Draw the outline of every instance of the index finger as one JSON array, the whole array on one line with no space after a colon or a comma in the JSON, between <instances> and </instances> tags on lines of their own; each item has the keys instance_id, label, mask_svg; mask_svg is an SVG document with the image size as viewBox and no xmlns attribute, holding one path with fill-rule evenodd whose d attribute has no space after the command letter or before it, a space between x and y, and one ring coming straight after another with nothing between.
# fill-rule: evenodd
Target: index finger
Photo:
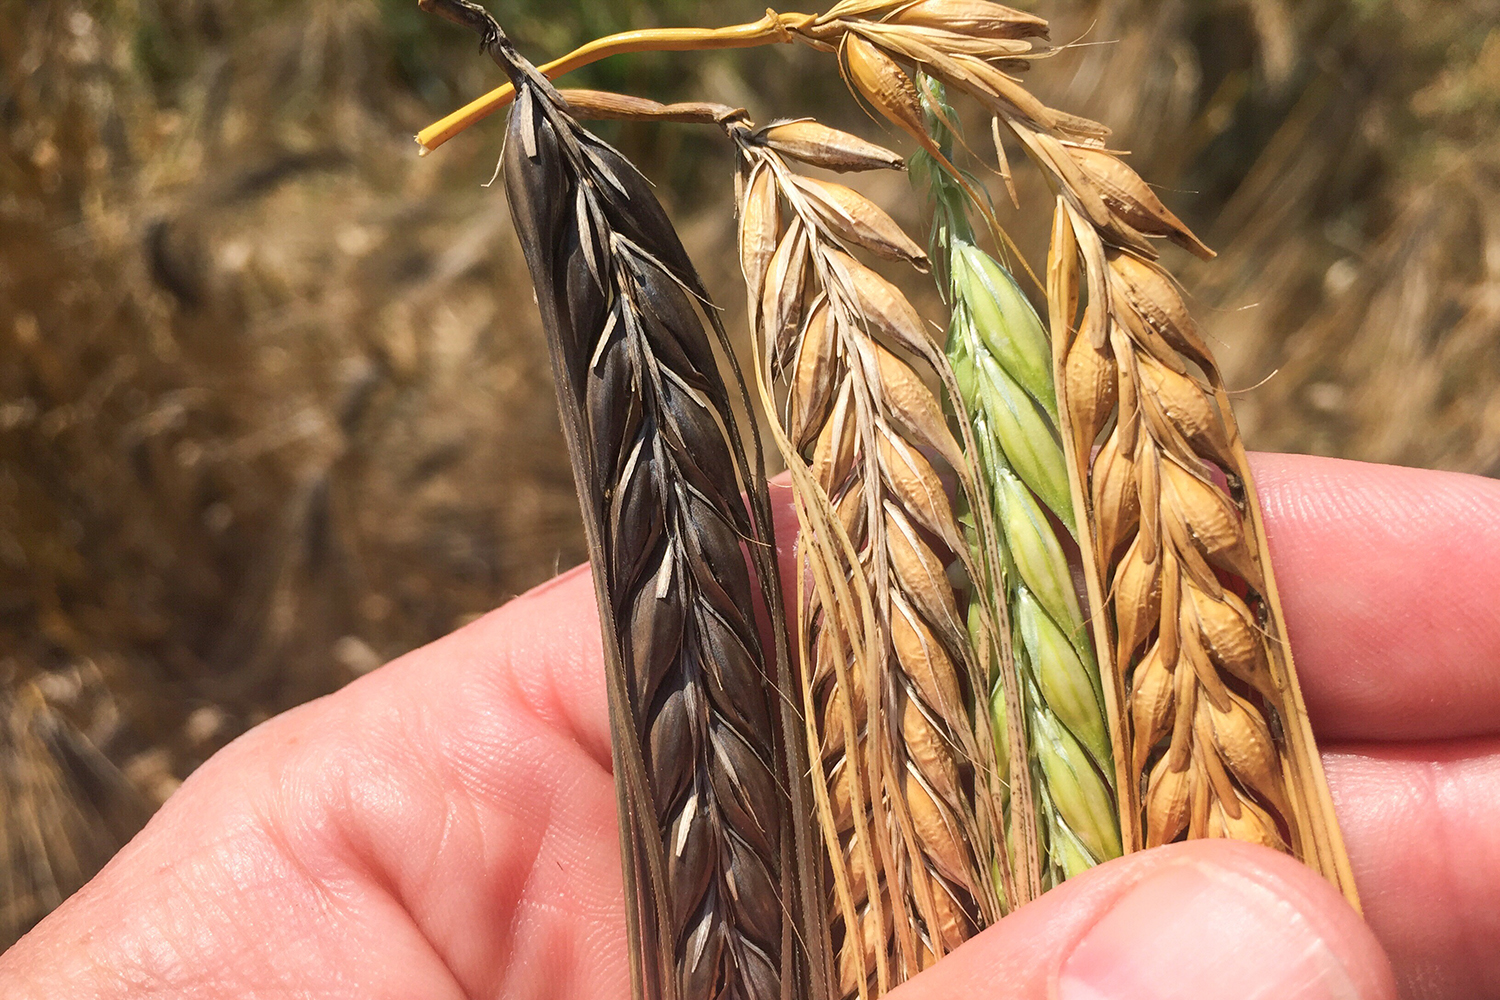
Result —
<instances>
[{"instance_id":1,"label":"index finger","mask_svg":"<svg viewBox=\"0 0 1500 1000\"><path fill-rule=\"evenodd\" d=\"M1262 454L1251 457L1293 652L1316 734L1322 740L1426 740L1500 734L1500 538L1500 482L1480 477L1312 457Z\"/></svg>"}]
</instances>

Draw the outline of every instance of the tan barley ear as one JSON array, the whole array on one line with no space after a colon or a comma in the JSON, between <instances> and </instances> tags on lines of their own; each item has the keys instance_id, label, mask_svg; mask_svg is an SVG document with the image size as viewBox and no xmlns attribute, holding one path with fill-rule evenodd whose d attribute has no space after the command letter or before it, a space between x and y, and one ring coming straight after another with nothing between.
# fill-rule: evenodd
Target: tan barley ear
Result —
<instances>
[{"instance_id":1,"label":"tan barley ear","mask_svg":"<svg viewBox=\"0 0 1500 1000\"><path fill-rule=\"evenodd\" d=\"M997 863L999 814L988 713L970 716L975 691L982 690L961 604L941 548L968 559L958 519L940 481L939 465L956 474L961 487L973 488L974 472L922 370L951 385L952 376L930 328L896 286L852 255L858 249L923 264L926 257L879 208L845 187L800 176L789 168L787 157L752 129L729 126L742 155L742 198L764 198L762 177L771 179L783 203L780 234L766 266L745 265L752 311L759 386L791 476L801 535L798 645L801 651L809 753L831 875L829 935L837 980L847 995L877 996L924 968L1017 902L1008 862ZM742 226L761 227L773 216L764 204L742 210ZM756 232L741 241L753 250L771 242ZM781 350L790 330L798 331L795 352Z\"/></svg>"}]
</instances>

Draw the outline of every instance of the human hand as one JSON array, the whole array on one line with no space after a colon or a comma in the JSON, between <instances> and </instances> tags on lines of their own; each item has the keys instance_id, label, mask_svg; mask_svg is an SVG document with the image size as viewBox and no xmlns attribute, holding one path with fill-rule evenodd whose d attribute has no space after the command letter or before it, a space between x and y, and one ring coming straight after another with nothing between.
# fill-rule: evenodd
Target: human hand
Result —
<instances>
[{"instance_id":1,"label":"human hand","mask_svg":"<svg viewBox=\"0 0 1500 1000\"><path fill-rule=\"evenodd\" d=\"M628 997L629 982L603 671L592 587L577 569L337 692L260 725L207 762L98 876L0 959L0 998L180 998L197 1000ZM1255 456L1255 468L1295 653L1369 921L1367 929L1329 885L1293 861L1260 848L1204 840L1132 855L1078 877L991 928L894 994L897 1000L1098 1000L1394 998L1500 997L1500 483L1469 477L1288 456ZM793 531L784 490L774 488L785 561Z\"/></svg>"}]
</instances>

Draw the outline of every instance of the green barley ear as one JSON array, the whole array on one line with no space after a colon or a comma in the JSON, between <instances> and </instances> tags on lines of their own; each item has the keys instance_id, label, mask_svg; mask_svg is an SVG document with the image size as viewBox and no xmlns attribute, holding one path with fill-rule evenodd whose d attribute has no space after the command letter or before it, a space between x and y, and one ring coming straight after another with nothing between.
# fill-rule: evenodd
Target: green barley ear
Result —
<instances>
[{"instance_id":1,"label":"green barley ear","mask_svg":"<svg viewBox=\"0 0 1500 1000\"><path fill-rule=\"evenodd\" d=\"M926 186L934 211L931 253L936 275L953 308L946 348L978 448L977 458L1000 537L1003 564L988 574L1002 586L990 599L1005 602L1020 690L1048 883L1055 883L1123 853L1113 783L1114 765L1099 671L1057 523L1074 535L1074 513L1058 423L1050 341L1042 322L1007 268L979 248L967 216L974 203L965 186L923 154L912 163L913 182ZM940 83L924 79L921 86L932 138L951 162L956 116L945 104ZM991 710L1000 749L1006 713L997 669L992 672Z\"/></svg>"}]
</instances>

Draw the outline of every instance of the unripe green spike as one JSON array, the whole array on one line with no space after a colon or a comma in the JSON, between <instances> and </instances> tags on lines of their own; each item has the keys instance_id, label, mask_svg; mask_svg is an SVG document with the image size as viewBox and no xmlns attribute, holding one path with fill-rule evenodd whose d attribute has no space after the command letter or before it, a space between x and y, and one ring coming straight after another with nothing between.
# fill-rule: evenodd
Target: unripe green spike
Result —
<instances>
[{"instance_id":1,"label":"unripe green spike","mask_svg":"<svg viewBox=\"0 0 1500 1000\"><path fill-rule=\"evenodd\" d=\"M968 193L943 170L926 170L919 155L912 161L913 177L925 181L935 204L931 257L953 311L947 349L978 452L976 458L993 510L1001 551L992 561L980 545L970 546L997 592L975 595L1011 621L1013 662L994 664L987 705L998 748L997 768L1002 779L1010 779L1010 747L1024 739L1036 806L1034 818L1043 848L1043 885L1053 885L1121 852L1111 752L1097 663L1066 555L1049 509L1068 532L1075 532L1074 513L1057 419L1050 339L1038 315L1006 268L978 248L966 216ZM1000 671L1014 671L1021 702L1021 729L1011 729ZM943 123L953 117L933 112L928 124L940 148L951 151L956 144ZM1006 800L1006 842L1017 849L1016 819ZM942 102L941 86L923 81L924 99ZM971 635L976 644L994 640L975 628L977 613L971 608ZM985 654L992 662L1000 657L993 641Z\"/></svg>"}]
</instances>

